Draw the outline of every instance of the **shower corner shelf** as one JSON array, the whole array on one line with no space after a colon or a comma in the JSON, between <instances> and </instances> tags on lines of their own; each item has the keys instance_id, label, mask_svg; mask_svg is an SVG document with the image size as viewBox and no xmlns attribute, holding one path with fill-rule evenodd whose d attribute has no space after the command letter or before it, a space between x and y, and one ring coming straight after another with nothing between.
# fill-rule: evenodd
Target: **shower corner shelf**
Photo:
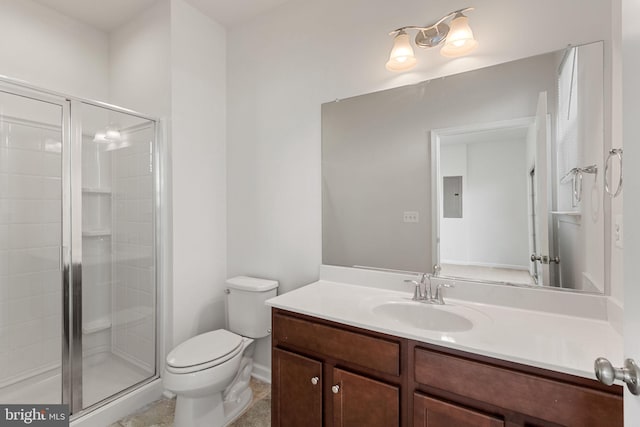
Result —
<instances>
[{"instance_id":1,"label":"shower corner shelf","mask_svg":"<svg viewBox=\"0 0 640 427\"><path fill-rule=\"evenodd\" d=\"M112 190L108 188L102 188L84 187L83 189L82 187L82 192L86 194L103 194L108 195L112 193Z\"/></svg>"},{"instance_id":2,"label":"shower corner shelf","mask_svg":"<svg viewBox=\"0 0 640 427\"><path fill-rule=\"evenodd\" d=\"M101 230L83 230L82 233L83 237L98 237L111 236L111 233L112 234L110 229L103 229Z\"/></svg>"},{"instance_id":3,"label":"shower corner shelf","mask_svg":"<svg viewBox=\"0 0 640 427\"><path fill-rule=\"evenodd\" d=\"M91 334L103 331L111 328L111 319L106 317L100 318L83 324L82 329L83 334Z\"/></svg>"},{"instance_id":4,"label":"shower corner shelf","mask_svg":"<svg viewBox=\"0 0 640 427\"><path fill-rule=\"evenodd\" d=\"M581 212L577 211L551 211L551 214L556 215L563 215L570 216L579 217L581 216Z\"/></svg>"}]
</instances>

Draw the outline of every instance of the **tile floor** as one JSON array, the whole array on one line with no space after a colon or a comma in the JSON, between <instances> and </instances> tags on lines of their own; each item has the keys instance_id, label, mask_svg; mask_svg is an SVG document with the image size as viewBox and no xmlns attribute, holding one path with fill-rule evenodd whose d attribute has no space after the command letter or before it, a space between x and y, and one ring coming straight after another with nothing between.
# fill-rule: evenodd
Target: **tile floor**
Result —
<instances>
[{"instance_id":1,"label":"tile floor","mask_svg":"<svg viewBox=\"0 0 640 427\"><path fill-rule=\"evenodd\" d=\"M237 419L228 427L270 427L271 391L270 384L259 381L252 378L251 383L251 387L253 391L253 400L248 409ZM129 416L110 426L111 427L174 427L173 418L175 406L175 399L162 399L152 403L137 413Z\"/></svg>"}]
</instances>

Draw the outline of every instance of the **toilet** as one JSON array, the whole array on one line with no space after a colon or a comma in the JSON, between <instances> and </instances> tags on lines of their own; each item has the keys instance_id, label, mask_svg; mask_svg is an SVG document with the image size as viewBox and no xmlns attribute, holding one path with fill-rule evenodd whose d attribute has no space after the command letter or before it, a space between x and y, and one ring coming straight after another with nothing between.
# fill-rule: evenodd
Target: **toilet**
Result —
<instances>
[{"instance_id":1,"label":"toilet","mask_svg":"<svg viewBox=\"0 0 640 427\"><path fill-rule=\"evenodd\" d=\"M252 392L249 383L253 365L254 340L270 335L271 321L270 310L264 303L268 299L277 295L278 281L239 276L226 280L226 289L228 324L228 330L220 329L204 333L191 338L180 344L168 354L163 375L163 382L166 389L177 395L174 427L221 427L227 425L240 415L252 400Z\"/></svg>"}]
</instances>

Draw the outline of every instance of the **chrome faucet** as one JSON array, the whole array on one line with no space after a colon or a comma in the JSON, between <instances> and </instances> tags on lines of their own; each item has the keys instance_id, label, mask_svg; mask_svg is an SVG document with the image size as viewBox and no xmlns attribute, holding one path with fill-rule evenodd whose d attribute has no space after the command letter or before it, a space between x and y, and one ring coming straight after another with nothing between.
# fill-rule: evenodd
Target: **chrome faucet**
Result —
<instances>
[{"instance_id":1,"label":"chrome faucet","mask_svg":"<svg viewBox=\"0 0 640 427\"><path fill-rule=\"evenodd\" d=\"M454 286L450 284L441 283L436 286L435 295L432 290L431 279L434 276L423 272L419 277L419 280L412 280L408 279L403 281L406 283L410 283L415 286L412 300L432 304L444 305L443 292L442 288L450 288Z\"/></svg>"}]
</instances>

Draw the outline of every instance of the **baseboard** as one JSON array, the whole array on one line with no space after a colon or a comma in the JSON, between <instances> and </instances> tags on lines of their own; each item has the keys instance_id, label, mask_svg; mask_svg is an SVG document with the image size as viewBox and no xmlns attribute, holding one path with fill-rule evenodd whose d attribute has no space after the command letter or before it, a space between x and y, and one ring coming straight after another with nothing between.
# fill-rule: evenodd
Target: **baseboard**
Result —
<instances>
[{"instance_id":1,"label":"baseboard","mask_svg":"<svg viewBox=\"0 0 640 427\"><path fill-rule=\"evenodd\" d=\"M254 363L253 367L252 376L258 380L266 383L271 384L271 369L263 365Z\"/></svg>"}]
</instances>

